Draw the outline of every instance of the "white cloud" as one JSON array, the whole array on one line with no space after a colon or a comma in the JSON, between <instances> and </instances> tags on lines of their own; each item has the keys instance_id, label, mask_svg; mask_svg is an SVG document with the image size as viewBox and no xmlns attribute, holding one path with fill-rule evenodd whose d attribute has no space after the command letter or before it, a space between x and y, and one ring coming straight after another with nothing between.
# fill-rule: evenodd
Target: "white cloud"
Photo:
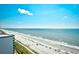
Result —
<instances>
[{"instance_id":1,"label":"white cloud","mask_svg":"<svg viewBox=\"0 0 79 59\"><path fill-rule=\"evenodd\" d=\"M29 11L24 9L18 8L19 13L24 14L26 14L30 16L33 14Z\"/></svg>"}]
</instances>

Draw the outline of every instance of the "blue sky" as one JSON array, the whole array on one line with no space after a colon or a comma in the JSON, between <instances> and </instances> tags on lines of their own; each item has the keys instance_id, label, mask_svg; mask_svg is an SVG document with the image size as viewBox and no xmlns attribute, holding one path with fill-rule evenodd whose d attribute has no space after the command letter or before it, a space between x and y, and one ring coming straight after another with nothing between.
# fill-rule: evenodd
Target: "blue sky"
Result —
<instances>
[{"instance_id":1,"label":"blue sky","mask_svg":"<svg viewBox=\"0 0 79 59\"><path fill-rule=\"evenodd\" d=\"M6 28L79 28L79 4L0 4L0 26Z\"/></svg>"}]
</instances>

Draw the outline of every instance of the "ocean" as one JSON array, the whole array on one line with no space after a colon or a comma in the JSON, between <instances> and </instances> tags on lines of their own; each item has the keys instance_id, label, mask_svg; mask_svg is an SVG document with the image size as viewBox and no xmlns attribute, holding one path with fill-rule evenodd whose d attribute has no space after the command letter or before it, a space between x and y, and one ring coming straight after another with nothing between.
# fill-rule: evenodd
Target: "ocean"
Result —
<instances>
[{"instance_id":1,"label":"ocean","mask_svg":"<svg viewBox=\"0 0 79 59\"><path fill-rule=\"evenodd\" d=\"M26 34L31 34L29 35L40 37L51 40L58 41L59 42L63 42L70 45L79 46L79 29L31 29L19 28L20 29L16 28L9 28L5 30L9 30L14 31Z\"/></svg>"}]
</instances>

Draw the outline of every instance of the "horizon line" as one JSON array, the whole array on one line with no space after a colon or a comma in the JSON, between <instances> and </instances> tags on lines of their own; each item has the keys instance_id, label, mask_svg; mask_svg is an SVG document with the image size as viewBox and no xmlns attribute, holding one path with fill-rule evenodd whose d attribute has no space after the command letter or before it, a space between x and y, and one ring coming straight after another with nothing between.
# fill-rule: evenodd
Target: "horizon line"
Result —
<instances>
[{"instance_id":1,"label":"horizon line","mask_svg":"<svg viewBox=\"0 0 79 59\"><path fill-rule=\"evenodd\" d=\"M77 27L73 28L72 27L71 28L19 28L17 27L17 29L79 29L79 27L77 28ZM7 29L7 28L1 28L1 29ZM12 29L15 29L15 28L12 28ZM10 27L11 28L11 27Z\"/></svg>"}]
</instances>

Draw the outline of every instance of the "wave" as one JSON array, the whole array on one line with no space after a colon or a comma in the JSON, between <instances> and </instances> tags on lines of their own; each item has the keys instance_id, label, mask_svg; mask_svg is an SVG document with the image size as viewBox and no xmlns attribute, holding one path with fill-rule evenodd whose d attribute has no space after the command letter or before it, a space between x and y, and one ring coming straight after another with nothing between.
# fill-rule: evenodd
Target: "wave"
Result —
<instances>
[{"instance_id":1,"label":"wave","mask_svg":"<svg viewBox=\"0 0 79 59\"><path fill-rule=\"evenodd\" d=\"M37 38L41 39L45 41L48 41L49 43L52 42L52 44L56 44L61 45L72 48L79 49L79 46L72 45L67 43L68 42L60 41L62 42L53 40L43 38L41 37L33 36L29 34L27 35L34 37L32 38Z\"/></svg>"},{"instance_id":2,"label":"wave","mask_svg":"<svg viewBox=\"0 0 79 59\"><path fill-rule=\"evenodd\" d=\"M79 49L79 46L72 45L67 43L68 42L60 41L62 42L53 40L42 38L44 37L40 37L34 36L30 34L19 33L19 32L7 30L7 31L11 32L15 32L23 35L24 36L30 36L37 39L41 39L41 40L49 42L49 43L52 42L52 44L56 44L61 45L72 48Z\"/></svg>"}]
</instances>

